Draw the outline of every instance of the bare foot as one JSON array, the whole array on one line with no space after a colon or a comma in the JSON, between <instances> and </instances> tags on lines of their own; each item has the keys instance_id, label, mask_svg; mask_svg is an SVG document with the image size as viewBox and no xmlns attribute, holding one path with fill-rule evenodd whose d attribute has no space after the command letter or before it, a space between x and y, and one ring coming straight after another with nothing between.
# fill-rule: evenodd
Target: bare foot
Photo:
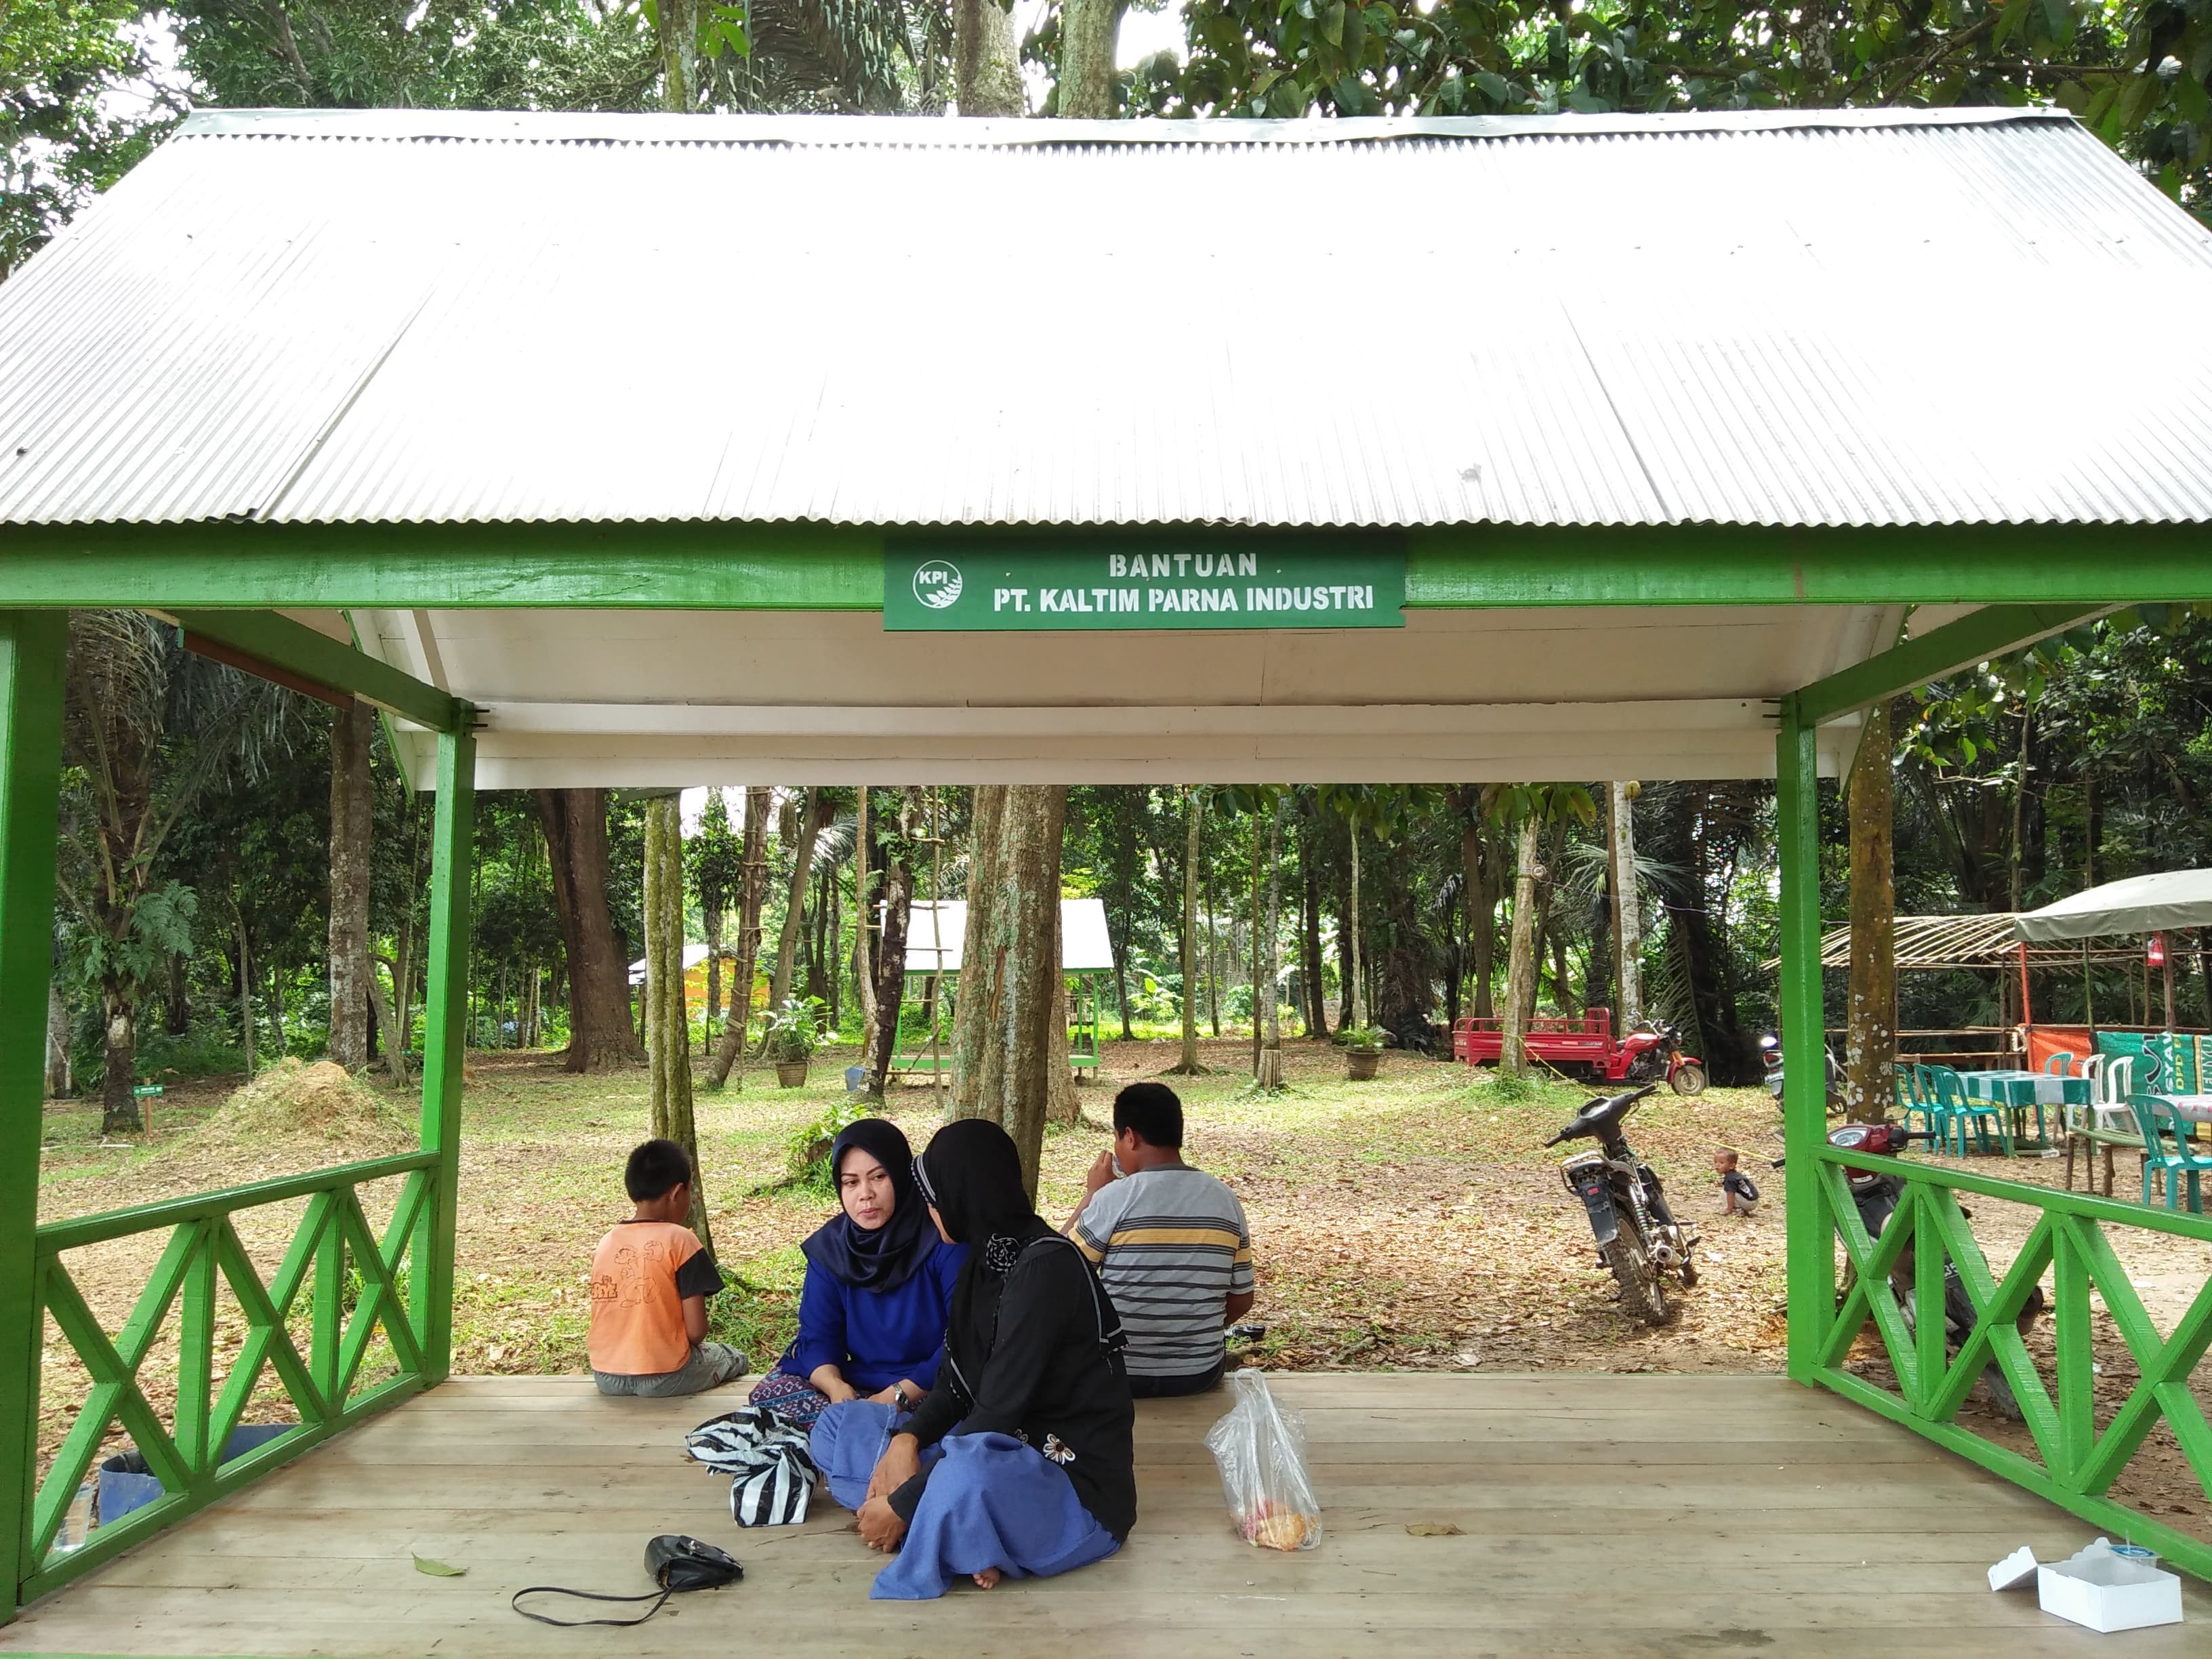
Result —
<instances>
[{"instance_id":1,"label":"bare foot","mask_svg":"<svg viewBox=\"0 0 2212 1659\"><path fill-rule=\"evenodd\" d=\"M1002 1574L1000 1569L994 1567L972 1575L973 1581L979 1589L988 1590L995 1587L1001 1581Z\"/></svg>"}]
</instances>

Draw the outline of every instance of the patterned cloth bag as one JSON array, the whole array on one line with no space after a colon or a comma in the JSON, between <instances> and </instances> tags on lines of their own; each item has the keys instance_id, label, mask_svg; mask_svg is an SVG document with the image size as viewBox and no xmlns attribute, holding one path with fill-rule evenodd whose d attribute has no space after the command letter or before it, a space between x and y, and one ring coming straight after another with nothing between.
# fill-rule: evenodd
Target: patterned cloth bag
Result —
<instances>
[{"instance_id":1,"label":"patterned cloth bag","mask_svg":"<svg viewBox=\"0 0 2212 1659\"><path fill-rule=\"evenodd\" d=\"M804 1522L817 1474L805 1431L785 1423L767 1407L746 1407L704 1422L685 1435L687 1454L705 1467L732 1477L731 1504L732 1518L742 1527Z\"/></svg>"}]
</instances>

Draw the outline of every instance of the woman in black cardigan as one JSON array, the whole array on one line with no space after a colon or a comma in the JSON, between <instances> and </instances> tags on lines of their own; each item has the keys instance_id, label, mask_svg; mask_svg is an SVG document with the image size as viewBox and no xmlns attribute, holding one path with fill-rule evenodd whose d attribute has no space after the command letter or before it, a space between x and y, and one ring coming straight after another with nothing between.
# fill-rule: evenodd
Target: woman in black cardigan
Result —
<instances>
[{"instance_id":1,"label":"woman in black cardigan","mask_svg":"<svg viewBox=\"0 0 2212 1659\"><path fill-rule=\"evenodd\" d=\"M872 1473L858 1516L864 1541L897 1556L875 1579L875 1598L933 1599L963 1574L988 1589L1005 1576L1051 1576L1100 1560L1118 1548L1136 1519L1132 1404L1122 1363L1123 1336L1111 1303L1087 1259L1033 1212L1013 1142L998 1125L969 1119L943 1127L915 1164L918 1186L944 1238L971 1248L956 1290L938 1382L917 1412L894 1429Z\"/></svg>"}]
</instances>

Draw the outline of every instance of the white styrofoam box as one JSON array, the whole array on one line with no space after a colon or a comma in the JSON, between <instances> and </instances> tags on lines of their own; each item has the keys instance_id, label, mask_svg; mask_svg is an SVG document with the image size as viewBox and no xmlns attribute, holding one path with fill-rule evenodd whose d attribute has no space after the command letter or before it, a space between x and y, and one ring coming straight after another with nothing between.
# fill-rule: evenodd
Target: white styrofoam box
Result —
<instances>
[{"instance_id":1,"label":"white styrofoam box","mask_svg":"<svg viewBox=\"0 0 2212 1659\"><path fill-rule=\"evenodd\" d=\"M2066 1560L2039 1567L2037 1576L2039 1602L2043 1611L2104 1633L2183 1621L2179 1578L2141 1560L2116 1553L2106 1539L2101 1538Z\"/></svg>"},{"instance_id":2,"label":"white styrofoam box","mask_svg":"<svg viewBox=\"0 0 2212 1659\"><path fill-rule=\"evenodd\" d=\"M2031 1547L2024 1545L1988 1569L1988 1580L1992 1592L2022 1587L2035 1577L2039 1565Z\"/></svg>"}]
</instances>

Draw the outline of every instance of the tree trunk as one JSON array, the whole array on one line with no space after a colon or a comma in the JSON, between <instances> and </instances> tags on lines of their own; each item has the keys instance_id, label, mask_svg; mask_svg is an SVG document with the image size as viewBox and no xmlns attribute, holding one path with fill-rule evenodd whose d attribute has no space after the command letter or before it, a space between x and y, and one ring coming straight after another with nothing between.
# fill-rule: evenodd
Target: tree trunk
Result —
<instances>
[{"instance_id":1,"label":"tree trunk","mask_svg":"<svg viewBox=\"0 0 2212 1659\"><path fill-rule=\"evenodd\" d=\"M958 113L963 116L1018 118L1026 114L1026 100L1021 77L1018 42L1010 11L992 0L954 0L954 88Z\"/></svg>"},{"instance_id":2,"label":"tree trunk","mask_svg":"<svg viewBox=\"0 0 2212 1659\"><path fill-rule=\"evenodd\" d=\"M689 1224L710 1252L714 1247L704 1201L694 1108L683 961L685 908L684 869L679 795L655 795L646 802L643 921L646 936L646 1000L651 1133L683 1146L695 1170Z\"/></svg>"},{"instance_id":3,"label":"tree trunk","mask_svg":"<svg viewBox=\"0 0 2212 1659\"><path fill-rule=\"evenodd\" d=\"M1063 118L1109 119L1116 114L1115 82L1118 31L1127 0L1062 0L1056 112Z\"/></svg>"},{"instance_id":4,"label":"tree trunk","mask_svg":"<svg viewBox=\"0 0 2212 1659\"><path fill-rule=\"evenodd\" d=\"M626 958L617 943L607 902L608 852L604 791L596 789L543 789L534 792L547 848L550 873L567 963L570 1039L564 1060L568 1070L581 1073L602 1071L643 1058L642 1045L633 1023Z\"/></svg>"},{"instance_id":5,"label":"tree trunk","mask_svg":"<svg viewBox=\"0 0 2212 1659\"><path fill-rule=\"evenodd\" d=\"M1893 1103L1896 1055L1895 911L1893 849L1893 749L1888 703L1883 701L1868 708L1848 787L1850 947L1846 1024L1845 1111L1851 1121L1881 1122Z\"/></svg>"},{"instance_id":6,"label":"tree trunk","mask_svg":"<svg viewBox=\"0 0 2212 1659\"><path fill-rule=\"evenodd\" d=\"M1361 903L1362 867L1357 822L1348 823L1350 854L1350 908L1347 921L1348 945L1350 966L1347 988L1350 1025L1364 1030L1369 1024L1363 954Z\"/></svg>"},{"instance_id":7,"label":"tree trunk","mask_svg":"<svg viewBox=\"0 0 2212 1659\"><path fill-rule=\"evenodd\" d=\"M68 1006L61 988L58 971L50 975L49 984L44 1090L47 1098L64 1098L74 1092Z\"/></svg>"},{"instance_id":8,"label":"tree trunk","mask_svg":"<svg viewBox=\"0 0 2212 1659\"><path fill-rule=\"evenodd\" d=\"M689 112L697 108L698 86L696 52L700 18L700 0L659 0L657 13L663 78L662 101L664 109L676 112Z\"/></svg>"},{"instance_id":9,"label":"tree trunk","mask_svg":"<svg viewBox=\"0 0 2212 1659\"><path fill-rule=\"evenodd\" d=\"M1480 872L1479 917L1474 918L1470 945L1474 986L1471 1012L1479 1018L1494 1018L1498 1012L1494 986L1498 904L1505 895L1504 835L1493 836L1487 832L1487 817L1495 798L1485 787L1483 816L1475 832L1476 851Z\"/></svg>"},{"instance_id":10,"label":"tree trunk","mask_svg":"<svg viewBox=\"0 0 2212 1659\"><path fill-rule=\"evenodd\" d=\"M1506 998L1503 1020L1500 1070L1517 1077L1527 1074L1525 1034L1534 1000L1535 971L1534 893L1540 826L1533 806L1524 815L1518 838Z\"/></svg>"},{"instance_id":11,"label":"tree trunk","mask_svg":"<svg viewBox=\"0 0 2212 1659\"><path fill-rule=\"evenodd\" d=\"M972 820L968 922L954 1037L957 1084L952 1109L956 1115L988 1118L1005 1127L1020 1151L1025 1186L1035 1195L1050 1080L1050 1032L1061 995L1058 922L1065 787L995 785L976 787Z\"/></svg>"},{"instance_id":12,"label":"tree trunk","mask_svg":"<svg viewBox=\"0 0 2212 1659\"><path fill-rule=\"evenodd\" d=\"M391 1003L387 1000L380 978L372 960L367 985L374 1021L383 1034L382 1055L386 1073L396 1087L405 1089L410 1082L404 1051L404 1038L396 1022Z\"/></svg>"},{"instance_id":13,"label":"tree trunk","mask_svg":"<svg viewBox=\"0 0 2212 1659\"><path fill-rule=\"evenodd\" d=\"M1303 975L1305 981L1304 1016L1308 1037L1327 1040L1329 1036L1325 992L1325 971L1320 941L1320 907L1318 826L1310 818L1301 842L1300 854L1302 870L1301 955Z\"/></svg>"},{"instance_id":14,"label":"tree trunk","mask_svg":"<svg viewBox=\"0 0 2212 1659\"><path fill-rule=\"evenodd\" d=\"M1048 1087L1046 1121L1071 1127L1081 1121L1081 1102L1076 1088L1068 1032L1072 1014L1071 1000L1065 972L1055 975L1054 1009L1048 1036L1047 1077ZM1063 955L1058 925L1058 906L1054 907L1055 933L1053 960L1057 963Z\"/></svg>"},{"instance_id":15,"label":"tree trunk","mask_svg":"<svg viewBox=\"0 0 2212 1659\"><path fill-rule=\"evenodd\" d=\"M1250 946L1247 972L1250 988L1250 1069L1256 1082L1260 1079L1264 1040L1261 979L1264 952L1261 941L1264 923L1261 823L1256 810L1251 818L1249 907Z\"/></svg>"},{"instance_id":16,"label":"tree trunk","mask_svg":"<svg viewBox=\"0 0 2212 1659\"><path fill-rule=\"evenodd\" d=\"M129 981L112 975L103 982L102 997L104 1030L103 1134L138 1133L143 1126L135 1095L136 1006Z\"/></svg>"},{"instance_id":17,"label":"tree trunk","mask_svg":"<svg viewBox=\"0 0 2212 1659\"><path fill-rule=\"evenodd\" d=\"M860 1054L864 1065L873 1050L876 1034L877 1008L872 933L875 924L871 899L873 885L873 843L870 823L870 787L863 784L857 788L854 890L854 939L852 968L854 1000L860 1026Z\"/></svg>"},{"instance_id":18,"label":"tree trunk","mask_svg":"<svg viewBox=\"0 0 2212 1659\"><path fill-rule=\"evenodd\" d=\"M707 1085L711 1091L723 1088L746 1048L763 928L766 873L766 842L769 817L773 806L773 790L754 786L746 789L740 865L739 924L736 964L732 973L727 1018L708 1072Z\"/></svg>"},{"instance_id":19,"label":"tree trunk","mask_svg":"<svg viewBox=\"0 0 2212 1659\"><path fill-rule=\"evenodd\" d=\"M370 779L370 753L374 732L373 714L367 704L356 701L334 714L330 734L331 758L329 856L328 976L330 994L329 1055L332 1061L349 1072L360 1071L369 1062L368 1024L370 1009L369 891L373 804Z\"/></svg>"},{"instance_id":20,"label":"tree trunk","mask_svg":"<svg viewBox=\"0 0 2212 1659\"><path fill-rule=\"evenodd\" d=\"M805 790L804 808L795 834L787 904L770 988L770 1007L780 1010L791 994L798 945L804 931L806 894L816 844L827 817L824 795L821 789L811 787Z\"/></svg>"},{"instance_id":21,"label":"tree trunk","mask_svg":"<svg viewBox=\"0 0 2212 1659\"><path fill-rule=\"evenodd\" d=\"M1182 1047L1178 1062L1172 1073L1195 1077L1205 1070L1199 1060L1197 1027L1199 878L1200 868L1202 801L1194 790L1185 789L1186 844L1183 874L1182 918L1180 957L1182 980Z\"/></svg>"},{"instance_id":22,"label":"tree trunk","mask_svg":"<svg viewBox=\"0 0 2212 1659\"><path fill-rule=\"evenodd\" d=\"M165 1030L169 1036L182 1036L189 1033L191 1020L190 976L190 957L185 951L170 952L167 966L167 988L165 998Z\"/></svg>"},{"instance_id":23,"label":"tree trunk","mask_svg":"<svg viewBox=\"0 0 2212 1659\"><path fill-rule=\"evenodd\" d=\"M284 1022L285 1007L283 979L281 971L272 968L270 1006L274 1062L281 1062L289 1056L289 1042Z\"/></svg>"},{"instance_id":24,"label":"tree trunk","mask_svg":"<svg viewBox=\"0 0 2212 1659\"><path fill-rule=\"evenodd\" d=\"M1265 990L1264 1036L1255 1074L1261 1088L1271 1093L1282 1088L1282 1063L1279 1000L1278 991L1280 978L1281 829L1285 802L1279 793L1273 804L1269 829L1264 948L1255 952L1262 963L1258 977Z\"/></svg>"},{"instance_id":25,"label":"tree trunk","mask_svg":"<svg viewBox=\"0 0 2212 1659\"><path fill-rule=\"evenodd\" d=\"M1207 988L1211 1034L1217 1041L1221 1036L1218 958L1219 950L1218 911L1216 908L1212 865L1209 855L1206 859L1205 878L1206 915L1206 921Z\"/></svg>"},{"instance_id":26,"label":"tree trunk","mask_svg":"<svg viewBox=\"0 0 2212 1659\"><path fill-rule=\"evenodd\" d=\"M878 954L876 989L877 1039L870 1060L869 1095L878 1101L883 1098L896 1053L904 988L906 940L917 874L915 836L920 805L919 791L910 787L902 793L891 833L885 844L884 914Z\"/></svg>"},{"instance_id":27,"label":"tree trunk","mask_svg":"<svg viewBox=\"0 0 2212 1659\"><path fill-rule=\"evenodd\" d=\"M246 1076L250 1080L256 1072L257 1028L253 994L254 977L248 930L241 912L236 915L235 933L243 1058Z\"/></svg>"},{"instance_id":28,"label":"tree trunk","mask_svg":"<svg viewBox=\"0 0 2212 1659\"><path fill-rule=\"evenodd\" d=\"M1615 965L1616 1031L1627 1031L1643 1019L1640 965L1643 942L1636 860L1632 786L1613 781L1607 786L1609 811Z\"/></svg>"}]
</instances>

